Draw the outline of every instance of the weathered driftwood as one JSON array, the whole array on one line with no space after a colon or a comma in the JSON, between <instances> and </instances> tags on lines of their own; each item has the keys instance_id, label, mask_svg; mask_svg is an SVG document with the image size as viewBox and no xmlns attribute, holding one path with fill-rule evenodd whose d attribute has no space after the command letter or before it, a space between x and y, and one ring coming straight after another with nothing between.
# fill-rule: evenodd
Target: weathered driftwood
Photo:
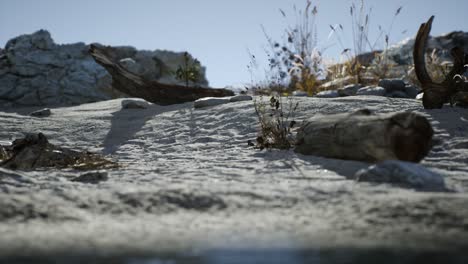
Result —
<instances>
[{"instance_id":1,"label":"weathered driftwood","mask_svg":"<svg viewBox=\"0 0 468 264\"><path fill-rule=\"evenodd\" d=\"M373 162L387 160L398 160L418 162L426 156L430 149L433 130L427 119L419 114L408 112L375 115L368 110L364 109L351 114L322 115L314 117L305 121L303 126L298 130L296 152L307 155L314 155L332 158Z\"/></svg>"},{"instance_id":2,"label":"weathered driftwood","mask_svg":"<svg viewBox=\"0 0 468 264\"><path fill-rule=\"evenodd\" d=\"M97 63L103 66L109 73L112 77L112 87L130 96L142 98L150 102L162 105L167 105L194 101L200 98L207 97L221 97L235 95L232 91L225 89L216 89L196 87L188 87L179 85L165 84L154 81L149 81L127 70L118 63L116 58L111 54L112 47L105 47L92 44L90 47L90 53Z\"/></svg>"},{"instance_id":3,"label":"weathered driftwood","mask_svg":"<svg viewBox=\"0 0 468 264\"><path fill-rule=\"evenodd\" d=\"M451 50L451 55L453 58L453 68L447 75L442 83L438 83L434 82L428 73L425 64L425 58L427 42L434 17L433 15L427 22L421 25L416 37L413 55L416 75L421 84L424 93L423 98L423 105L425 109L441 108L444 104L449 102L452 104L454 99L462 102L468 86L464 80L456 77L458 75L463 75L465 70L464 66L468 61L468 56L464 54L463 48L455 47Z\"/></svg>"},{"instance_id":4,"label":"weathered driftwood","mask_svg":"<svg viewBox=\"0 0 468 264\"><path fill-rule=\"evenodd\" d=\"M0 160L0 166L9 169L15 169L28 170L38 168L54 167L59 168L90 169L112 168L117 166L117 164L111 161L107 160L96 154L72 150L58 147L48 142L47 138L42 133L25 135L25 138L15 140L11 146L2 146L0 149L3 149L3 160Z\"/></svg>"}]
</instances>

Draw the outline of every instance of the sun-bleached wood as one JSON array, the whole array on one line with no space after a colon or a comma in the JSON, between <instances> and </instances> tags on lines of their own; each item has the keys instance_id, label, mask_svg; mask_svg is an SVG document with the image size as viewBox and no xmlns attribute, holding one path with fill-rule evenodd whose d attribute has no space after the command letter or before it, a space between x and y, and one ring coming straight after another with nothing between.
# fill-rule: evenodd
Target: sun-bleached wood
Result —
<instances>
[{"instance_id":1,"label":"sun-bleached wood","mask_svg":"<svg viewBox=\"0 0 468 264\"><path fill-rule=\"evenodd\" d=\"M433 129L426 118L418 114L410 112L379 114L372 114L367 108L350 114L319 115L306 120L298 130L296 152L307 155L312 155L350 160L355 160L373 162L387 160L398 160L418 162L425 157L431 148L431 141L433 134Z\"/></svg>"}]
</instances>

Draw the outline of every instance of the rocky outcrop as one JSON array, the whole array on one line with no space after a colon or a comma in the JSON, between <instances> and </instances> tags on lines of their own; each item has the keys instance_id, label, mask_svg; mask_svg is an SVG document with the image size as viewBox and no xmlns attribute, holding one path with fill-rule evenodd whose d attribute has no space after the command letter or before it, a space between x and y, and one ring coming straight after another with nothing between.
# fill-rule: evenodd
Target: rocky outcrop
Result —
<instances>
[{"instance_id":1,"label":"rocky outcrop","mask_svg":"<svg viewBox=\"0 0 468 264\"><path fill-rule=\"evenodd\" d=\"M394 45L385 51L374 51L362 54L358 56L359 62L366 67L361 77L362 85L370 85L382 78L390 78L403 79L405 82L420 85L414 73L413 60L413 50L415 42L415 38L408 38ZM445 74L453 64L453 59L450 54L451 49L455 47L461 47L467 55L468 53L468 32L456 31L439 36L429 37L426 50L427 62L432 62L431 65L427 65L432 78L437 81L443 81ZM356 83L356 79L351 76L329 80L321 85L321 89L330 90L340 89L348 85ZM346 65L341 65L333 65L329 68L335 68L346 67ZM410 98L414 98L411 92Z\"/></svg>"},{"instance_id":2,"label":"rocky outcrop","mask_svg":"<svg viewBox=\"0 0 468 264\"><path fill-rule=\"evenodd\" d=\"M456 46L460 47L464 49L465 53L468 53L468 32L459 31L455 31L450 33L439 36L432 37L428 39L427 50L428 54L432 53L435 49L442 62L443 61L451 61L450 50ZM399 43L388 49L386 53L391 60L395 62L399 65L409 65L413 63L413 50L415 42L415 38L410 38L412 39L407 39Z\"/></svg>"},{"instance_id":3,"label":"rocky outcrop","mask_svg":"<svg viewBox=\"0 0 468 264\"><path fill-rule=\"evenodd\" d=\"M125 96L111 87L112 78L103 67L97 64L88 52L89 45L82 43L59 45L54 42L49 32L42 29L32 34L19 36L8 41L4 49L0 51L0 103L8 103L16 105L37 105L58 106L73 105L110 99ZM182 63L184 59L184 53L158 50L154 51L141 51L131 47L116 47L115 57L127 69L148 79L170 84L178 84L182 83L176 80L173 73ZM205 77L205 68L201 66L201 79L194 85L207 86L208 82Z\"/></svg>"}]
</instances>

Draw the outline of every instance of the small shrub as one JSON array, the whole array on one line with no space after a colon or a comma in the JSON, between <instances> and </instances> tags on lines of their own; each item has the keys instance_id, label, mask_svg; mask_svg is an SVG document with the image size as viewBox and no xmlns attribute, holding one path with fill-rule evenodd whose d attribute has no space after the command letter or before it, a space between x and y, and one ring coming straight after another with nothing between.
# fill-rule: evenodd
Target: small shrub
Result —
<instances>
[{"instance_id":1,"label":"small shrub","mask_svg":"<svg viewBox=\"0 0 468 264\"><path fill-rule=\"evenodd\" d=\"M200 62L196 59L192 60L188 53L189 52L184 52L184 64L179 66L175 73L176 79L185 82L186 87L190 86L189 85L189 82L195 83L199 81L200 79L201 71L201 67Z\"/></svg>"},{"instance_id":2,"label":"small shrub","mask_svg":"<svg viewBox=\"0 0 468 264\"><path fill-rule=\"evenodd\" d=\"M292 134L292 130L296 123L293 119L293 116L298 107L298 103L293 103L292 99L288 97L287 104L283 102L283 97L278 95L274 95L270 97L269 101L264 101L262 96L258 101L257 98L254 102L255 111L257 115L260 126L260 131L256 141L256 147L260 149L268 148L289 149L294 145L294 139Z\"/></svg>"}]
</instances>

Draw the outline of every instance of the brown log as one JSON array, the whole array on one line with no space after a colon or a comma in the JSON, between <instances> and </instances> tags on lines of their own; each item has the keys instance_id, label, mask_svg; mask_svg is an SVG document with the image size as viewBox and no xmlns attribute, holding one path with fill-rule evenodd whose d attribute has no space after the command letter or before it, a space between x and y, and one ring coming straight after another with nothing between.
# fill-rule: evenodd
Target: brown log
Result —
<instances>
[{"instance_id":1,"label":"brown log","mask_svg":"<svg viewBox=\"0 0 468 264\"><path fill-rule=\"evenodd\" d=\"M154 81L147 80L127 70L119 64L112 54L112 47L107 47L91 44L89 52L95 61L106 69L112 77L112 87L130 96L141 98L153 103L161 105L168 105L194 101L200 98L207 97L222 97L235 95L232 91L225 89L216 89L196 87L192 87L170 84L165 84Z\"/></svg>"},{"instance_id":2,"label":"brown log","mask_svg":"<svg viewBox=\"0 0 468 264\"><path fill-rule=\"evenodd\" d=\"M451 55L454 61L453 69L449 72L442 83L438 83L434 82L428 73L425 64L425 57L427 44L434 16L432 16L429 20L421 25L416 37L413 55L416 75L421 84L424 93L423 98L423 105L425 109L441 108L446 103L451 101L451 100L458 91L456 81L454 77L459 74L462 75L465 70L464 66L466 61L466 56L461 48L456 47L451 50Z\"/></svg>"},{"instance_id":3,"label":"brown log","mask_svg":"<svg viewBox=\"0 0 468 264\"><path fill-rule=\"evenodd\" d=\"M371 113L367 108L351 114L322 115L306 120L297 133L297 144L295 151L301 154L360 161L375 162L386 160L400 160L414 162L418 162L424 158L431 149L431 141L433 134L433 129L426 118L418 114L410 112L383 114L377 115Z\"/></svg>"}]
</instances>

